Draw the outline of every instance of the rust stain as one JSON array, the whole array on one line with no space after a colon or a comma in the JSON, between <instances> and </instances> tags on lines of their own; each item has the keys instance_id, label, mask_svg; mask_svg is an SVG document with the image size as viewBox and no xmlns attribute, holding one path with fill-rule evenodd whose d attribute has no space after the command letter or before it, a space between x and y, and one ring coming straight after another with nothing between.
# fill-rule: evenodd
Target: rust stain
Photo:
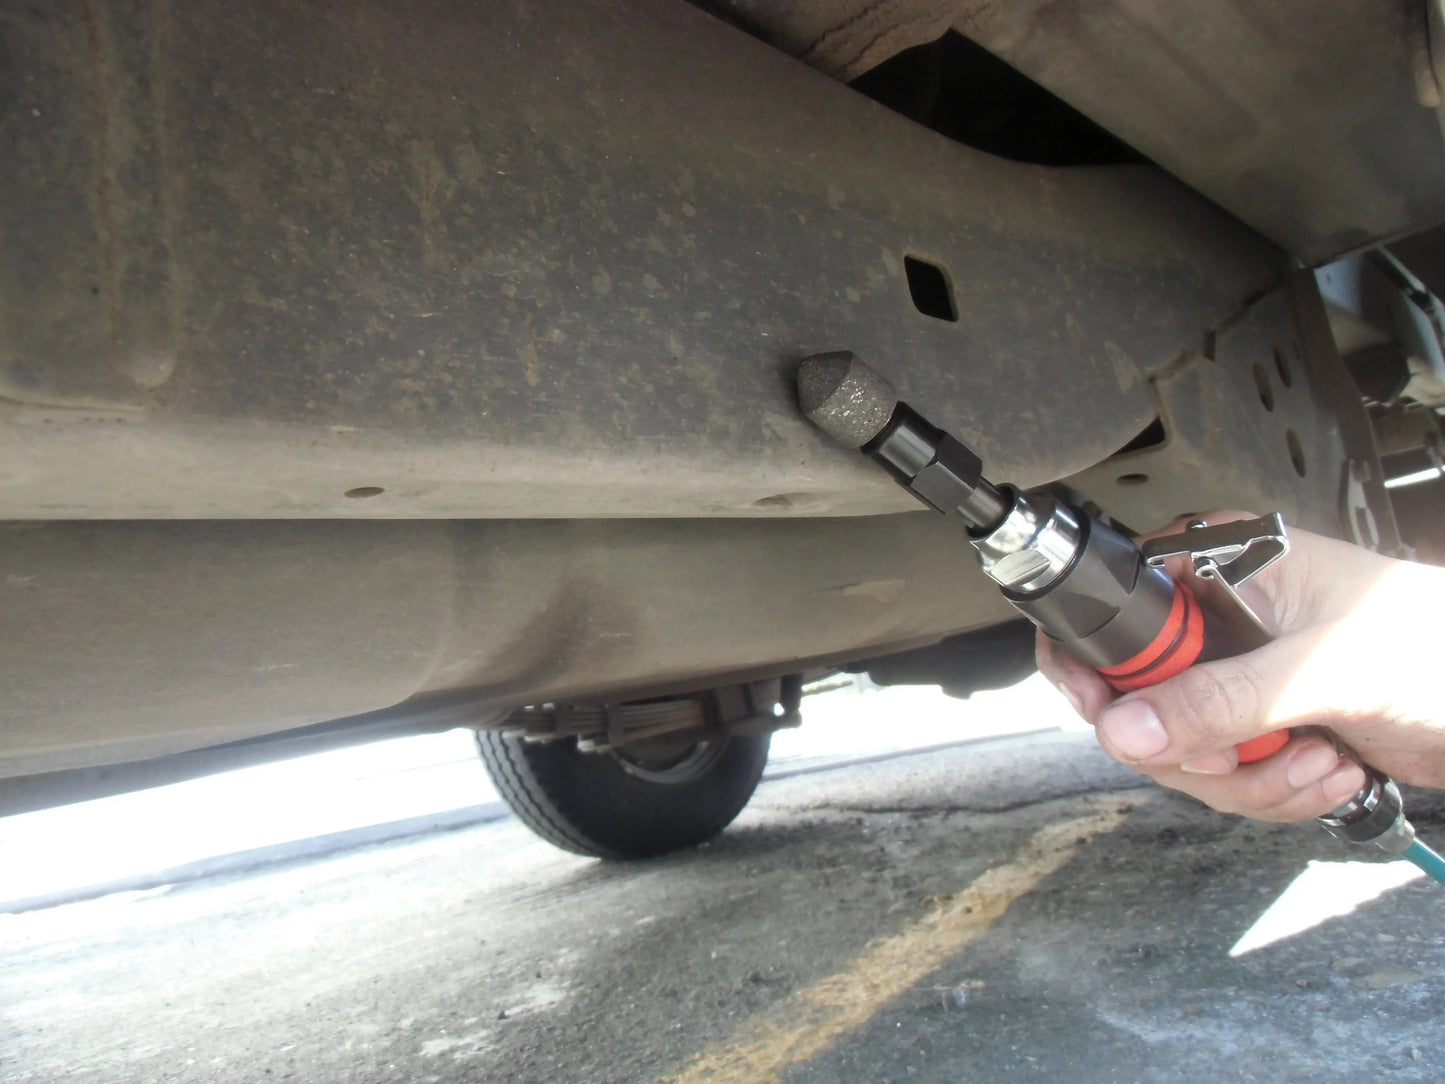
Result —
<instances>
[{"instance_id":1,"label":"rust stain","mask_svg":"<svg viewBox=\"0 0 1445 1084\"><path fill-rule=\"evenodd\" d=\"M421 123L419 139L413 142L412 147L418 187L416 202L420 219L424 266L431 270L435 264L433 227L439 215L435 202L439 172L435 146L430 125L424 118Z\"/></svg>"},{"instance_id":2,"label":"rust stain","mask_svg":"<svg viewBox=\"0 0 1445 1084\"><path fill-rule=\"evenodd\" d=\"M169 90L170 70L170 36L172 17L170 0L155 0L147 9L147 34L149 53L151 104L154 123L158 172L155 199L155 212L164 251L165 287L164 309L156 312L156 342L169 358L169 367L164 380L169 380L177 367L180 353L174 336L181 323L181 301L176 263L174 209L178 202L176 190L177 179L172 152Z\"/></svg>"},{"instance_id":3,"label":"rust stain","mask_svg":"<svg viewBox=\"0 0 1445 1084\"><path fill-rule=\"evenodd\" d=\"M528 386L532 388L538 387L540 383L540 357L534 345L529 343L521 350L521 355L524 365L524 379Z\"/></svg>"},{"instance_id":4,"label":"rust stain","mask_svg":"<svg viewBox=\"0 0 1445 1084\"><path fill-rule=\"evenodd\" d=\"M91 80L92 116L92 132L95 157L95 221L98 245L98 286L107 317L107 342L113 357L117 351L121 313L115 214L115 177L110 145L111 137L110 97L108 92L113 62L106 34L101 22L102 15L95 0L86 0L82 15Z\"/></svg>"},{"instance_id":5,"label":"rust stain","mask_svg":"<svg viewBox=\"0 0 1445 1084\"><path fill-rule=\"evenodd\" d=\"M432 255L432 243L431 228L435 213L433 202L433 186L431 165L432 149L429 135L424 135L421 156L421 194L422 198L421 211L423 230L423 246L429 265Z\"/></svg>"}]
</instances>

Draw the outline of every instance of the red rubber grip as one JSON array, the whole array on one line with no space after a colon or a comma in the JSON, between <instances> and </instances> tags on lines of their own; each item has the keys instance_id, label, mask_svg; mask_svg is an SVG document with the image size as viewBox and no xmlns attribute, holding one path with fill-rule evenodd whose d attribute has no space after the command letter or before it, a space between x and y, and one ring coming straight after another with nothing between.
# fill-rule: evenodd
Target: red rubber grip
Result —
<instances>
[{"instance_id":1,"label":"red rubber grip","mask_svg":"<svg viewBox=\"0 0 1445 1084\"><path fill-rule=\"evenodd\" d=\"M1198 661L1205 644L1204 614L1195 595L1185 584L1176 582L1174 599L1168 618L1158 634L1148 647L1123 663L1098 671L1118 692L1128 692L1158 684L1181 673ZM1289 740L1289 731L1275 731L1236 745L1239 763L1246 764L1262 760L1280 750Z\"/></svg>"},{"instance_id":2,"label":"red rubber grip","mask_svg":"<svg viewBox=\"0 0 1445 1084\"><path fill-rule=\"evenodd\" d=\"M1286 729L1268 733L1236 745L1239 763L1246 764L1262 760L1276 753L1288 743L1290 734Z\"/></svg>"},{"instance_id":3,"label":"red rubber grip","mask_svg":"<svg viewBox=\"0 0 1445 1084\"><path fill-rule=\"evenodd\" d=\"M1196 662L1204 647L1204 623L1202 611L1194 594L1186 585L1176 582L1173 603L1166 622L1152 642L1139 653L1122 663L1099 671L1118 692L1128 692L1158 684L1181 673Z\"/></svg>"}]
</instances>

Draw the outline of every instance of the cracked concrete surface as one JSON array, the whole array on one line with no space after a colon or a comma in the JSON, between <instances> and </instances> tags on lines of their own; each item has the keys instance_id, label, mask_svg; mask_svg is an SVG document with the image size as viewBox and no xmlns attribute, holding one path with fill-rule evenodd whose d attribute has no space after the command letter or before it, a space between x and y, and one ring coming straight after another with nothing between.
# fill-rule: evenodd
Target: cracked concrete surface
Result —
<instances>
[{"instance_id":1,"label":"cracked concrete surface","mask_svg":"<svg viewBox=\"0 0 1445 1084\"><path fill-rule=\"evenodd\" d=\"M1249 825L1147 787L1103 757L1084 733L1026 735L788 777L766 784L735 827L709 846L659 861L611 866L563 855L506 822L386 844L264 872L0 918L0 1077L8 1081L645 1081L680 1077L703 1051L724 1051L736 1068L712 1080L879 1081L1333 1081L1359 1075L1402 1081L1437 1081L1445 1046L1435 1025L1445 1008L1445 937L1434 927L1439 891L1313 829ZM872 975L848 988L848 1023L784 1050L776 1069L747 1074L742 1041L793 1003L820 1003L829 981L880 955L912 970L899 990ZM1123 811L1118 825L1068 844L1059 862L1006 900L989 887L1029 862L1030 847L1048 827L1092 815L1105 805ZM1424 838L1445 839L1445 806L1416 794L1414 816ZM960 941L907 941L945 921L970 922L969 908L985 911ZM1270 941L1240 956L1229 953L1266 912L1275 916ZM1313 912L1279 916L1282 896Z\"/></svg>"}]
</instances>

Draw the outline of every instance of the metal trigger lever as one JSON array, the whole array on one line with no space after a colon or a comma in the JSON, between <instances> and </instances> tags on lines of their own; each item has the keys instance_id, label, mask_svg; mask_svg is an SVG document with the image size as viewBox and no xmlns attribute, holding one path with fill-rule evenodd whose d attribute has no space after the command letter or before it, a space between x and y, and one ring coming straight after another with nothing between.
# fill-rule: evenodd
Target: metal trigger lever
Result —
<instances>
[{"instance_id":1,"label":"metal trigger lever","mask_svg":"<svg viewBox=\"0 0 1445 1084\"><path fill-rule=\"evenodd\" d=\"M1258 518L1210 526L1202 520L1191 521L1183 533L1157 538L1144 543L1142 548L1147 564L1161 568L1170 557L1189 556L1197 576L1219 583L1241 611L1267 640L1273 637L1273 632L1238 592L1239 586L1286 555L1289 548L1287 532L1282 515L1277 512Z\"/></svg>"}]
</instances>

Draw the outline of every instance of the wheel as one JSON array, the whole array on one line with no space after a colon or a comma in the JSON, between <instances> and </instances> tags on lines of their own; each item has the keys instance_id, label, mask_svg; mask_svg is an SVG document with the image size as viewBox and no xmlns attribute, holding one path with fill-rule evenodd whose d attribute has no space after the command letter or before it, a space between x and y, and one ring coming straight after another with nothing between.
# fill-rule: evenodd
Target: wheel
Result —
<instances>
[{"instance_id":1,"label":"wheel","mask_svg":"<svg viewBox=\"0 0 1445 1084\"><path fill-rule=\"evenodd\" d=\"M618 752L581 752L574 737L550 742L533 742L483 729L476 736L481 758L495 787L518 818L543 839L563 849L583 855L605 858L643 858L698 844L718 834L740 814L756 788L767 759L770 736L733 736L679 744L660 739Z\"/></svg>"}]
</instances>

